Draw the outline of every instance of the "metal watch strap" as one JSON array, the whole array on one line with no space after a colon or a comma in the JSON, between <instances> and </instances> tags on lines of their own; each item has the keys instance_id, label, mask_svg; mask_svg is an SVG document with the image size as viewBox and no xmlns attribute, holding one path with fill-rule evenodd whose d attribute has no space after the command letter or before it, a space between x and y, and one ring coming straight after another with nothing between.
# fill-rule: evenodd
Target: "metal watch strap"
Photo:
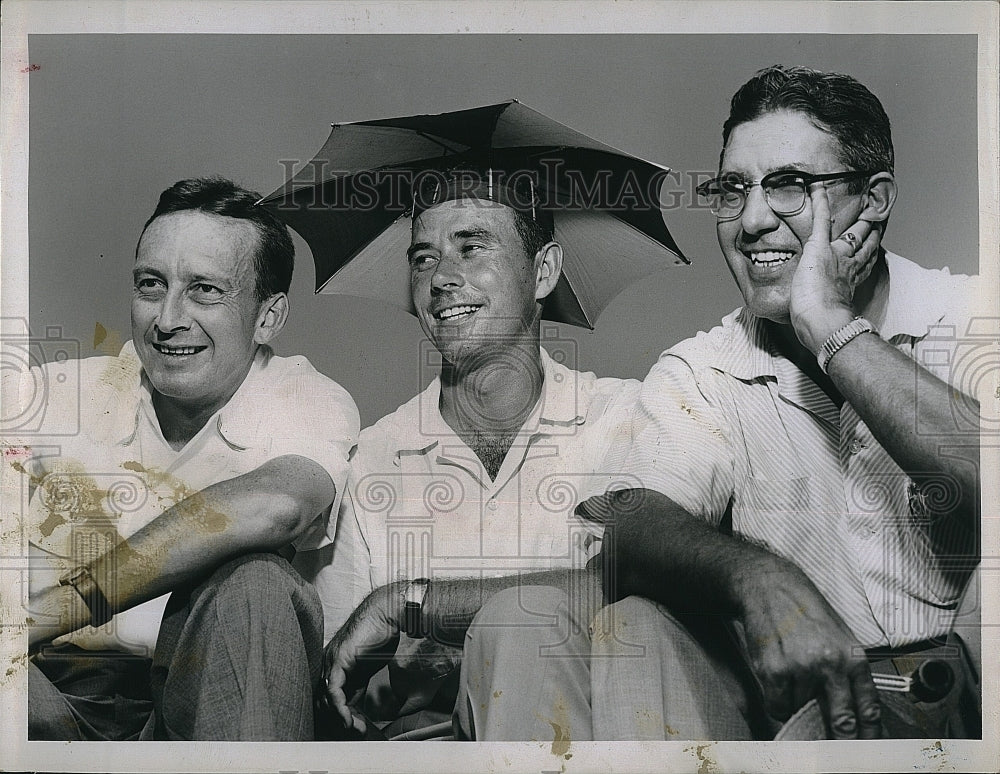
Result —
<instances>
[{"instance_id":1,"label":"metal watch strap","mask_svg":"<svg viewBox=\"0 0 1000 774\"><path fill-rule=\"evenodd\" d=\"M403 630L406 635L412 638L421 638L425 636L422 623L422 617L423 607L431 582L428 578L418 578L409 581L403 591L404 608L403 613Z\"/></svg>"},{"instance_id":2,"label":"metal watch strap","mask_svg":"<svg viewBox=\"0 0 1000 774\"><path fill-rule=\"evenodd\" d=\"M831 358L846 344L863 333L877 333L873 325L863 317L859 316L837 330L824 342L817 355L817 362L823 373L827 374L827 367Z\"/></svg>"},{"instance_id":3,"label":"metal watch strap","mask_svg":"<svg viewBox=\"0 0 1000 774\"><path fill-rule=\"evenodd\" d=\"M113 617L113 613L106 597L87 567L78 567L59 578L59 585L72 587L86 604L91 616L90 625L96 628L104 625Z\"/></svg>"}]
</instances>

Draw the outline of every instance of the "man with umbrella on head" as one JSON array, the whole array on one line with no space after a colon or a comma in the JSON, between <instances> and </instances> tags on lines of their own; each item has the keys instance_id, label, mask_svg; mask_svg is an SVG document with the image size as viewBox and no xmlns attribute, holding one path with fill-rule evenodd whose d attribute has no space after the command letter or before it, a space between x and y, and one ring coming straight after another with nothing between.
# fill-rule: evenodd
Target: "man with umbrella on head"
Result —
<instances>
[{"instance_id":1,"label":"man with umbrella on head","mask_svg":"<svg viewBox=\"0 0 1000 774\"><path fill-rule=\"evenodd\" d=\"M557 672L579 666L560 659L542 680L519 685L516 662L575 633L584 662L588 624L602 604L600 577L588 564L599 552L601 529L574 516L572 507L616 481L628 443L628 415L639 391L637 381L596 377L567 367L569 345L542 328L543 317L589 324L599 310L587 302L588 283L615 269L611 251L587 258L585 244L566 255L581 281L566 280L560 228L570 243L591 232L599 248L615 244L614 218L575 205L534 153L492 151L485 156L413 176L409 247L405 251L413 310L440 359L440 373L423 392L360 434L331 564L315 581L329 611L343 605L360 576L373 587L326 647L324 703L345 726L363 730L368 715L392 738L427 739L450 735L455 707L457 736L478 739L532 739L538 723L518 725L477 710L488 694L551 709L560 703L564 681ZM619 245L638 243L662 265L681 261L665 229L656 199L622 205ZM484 663L479 641L504 641L513 664ZM613 732L572 727L554 710L551 720L575 738L615 738ZM513 103L513 107L549 132L575 133ZM654 172L652 165L607 153L609 170L631 161L634 168ZM290 223L304 232L321 233L322 209L310 225ZM608 201L589 201L591 209L622 200L609 190ZM553 740L553 726L541 720L541 731ZM364 704L351 698L368 684ZM632 225L647 219L651 234Z\"/></svg>"}]
</instances>

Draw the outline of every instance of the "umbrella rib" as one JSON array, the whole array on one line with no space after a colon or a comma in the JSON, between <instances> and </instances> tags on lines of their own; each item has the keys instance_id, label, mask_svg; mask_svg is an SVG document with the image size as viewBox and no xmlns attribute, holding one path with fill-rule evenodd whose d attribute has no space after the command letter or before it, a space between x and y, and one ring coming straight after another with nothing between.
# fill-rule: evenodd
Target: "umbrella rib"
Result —
<instances>
[{"instance_id":1,"label":"umbrella rib","mask_svg":"<svg viewBox=\"0 0 1000 774\"><path fill-rule=\"evenodd\" d=\"M443 141L433 135L417 130L413 130L415 134L440 146L445 150L455 155L459 155L462 151L451 147Z\"/></svg>"},{"instance_id":2,"label":"umbrella rib","mask_svg":"<svg viewBox=\"0 0 1000 774\"><path fill-rule=\"evenodd\" d=\"M314 295L319 293L358 256L361 252L369 247L370 241L360 245L350 253L337 269L315 290ZM402 219L408 217L404 212L398 216L387 225L380 233L384 233Z\"/></svg>"},{"instance_id":3,"label":"umbrella rib","mask_svg":"<svg viewBox=\"0 0 1000 774\"><path fill-rule=\"evenodd\" d=\"M685 264L690 265L691 261L678 251L669 247L639 228L620 217L614 212L610 210L604 210L605 213L614 217L633 232L638 234L651 243L658 245L663 249L675 256L677 259Z\"/></svg>"}]
</instances>

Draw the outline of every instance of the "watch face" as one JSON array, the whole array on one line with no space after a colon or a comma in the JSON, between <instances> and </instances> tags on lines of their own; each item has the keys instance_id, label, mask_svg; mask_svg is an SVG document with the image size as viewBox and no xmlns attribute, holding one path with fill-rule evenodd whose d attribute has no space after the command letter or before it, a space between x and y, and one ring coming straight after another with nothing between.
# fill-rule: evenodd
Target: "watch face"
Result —
<instances>
[{"instance_id":1,"label":"watch face","mask_svg":"<svg viewBox=\"0 0 1000 774\"><path fill-rule=\"evenodd\" d=\"M413 605L418 607L422 604L427 592L429 584L429 580L425 579L416 579L409 582L404 593L404 601L406 605Z\"/></svg>"}]
</instances>

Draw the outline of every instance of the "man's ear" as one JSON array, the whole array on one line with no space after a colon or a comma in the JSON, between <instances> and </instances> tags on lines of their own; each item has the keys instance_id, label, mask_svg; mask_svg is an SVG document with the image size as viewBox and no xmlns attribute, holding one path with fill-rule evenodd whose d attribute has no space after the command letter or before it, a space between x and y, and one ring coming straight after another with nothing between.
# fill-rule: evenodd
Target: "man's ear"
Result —
<instances>
[{"instance_id":1,"label":"man's ear","mask_svg":"<svg viewBox=\"0 0 1000 774\"><path fill-rule=\"evenodd\" d=\"M857 219L873 223L883 223L888 219L896 199L897 188L893 174L885 171L871 176L866 192L865 206Z\"/></svg>"},{"instance_id":2,"label":"man's ear","mask_svg":"<svg viewBox=\"0 0 1000 774\"><path fill-rule=\"evenodd\" d=\"M254 334L254 341L258 344L266 344L280 332L286 322L288 311L288 299L286 293L277 293L262 302L260 306Z\"/></svg>"},{"instance_id":3,"label":"man's ear","mask_svg":"<svg viewBox=\"0 0 1000 774\"><path fill-rule=\"evenodd\" d=\"M555 288L560 276L563 259L562 246L556 242L549 242L539 250L535 257L536 275L536 284L535 299L540 301L547 297Z\"/></svg>"}]
</instances>

